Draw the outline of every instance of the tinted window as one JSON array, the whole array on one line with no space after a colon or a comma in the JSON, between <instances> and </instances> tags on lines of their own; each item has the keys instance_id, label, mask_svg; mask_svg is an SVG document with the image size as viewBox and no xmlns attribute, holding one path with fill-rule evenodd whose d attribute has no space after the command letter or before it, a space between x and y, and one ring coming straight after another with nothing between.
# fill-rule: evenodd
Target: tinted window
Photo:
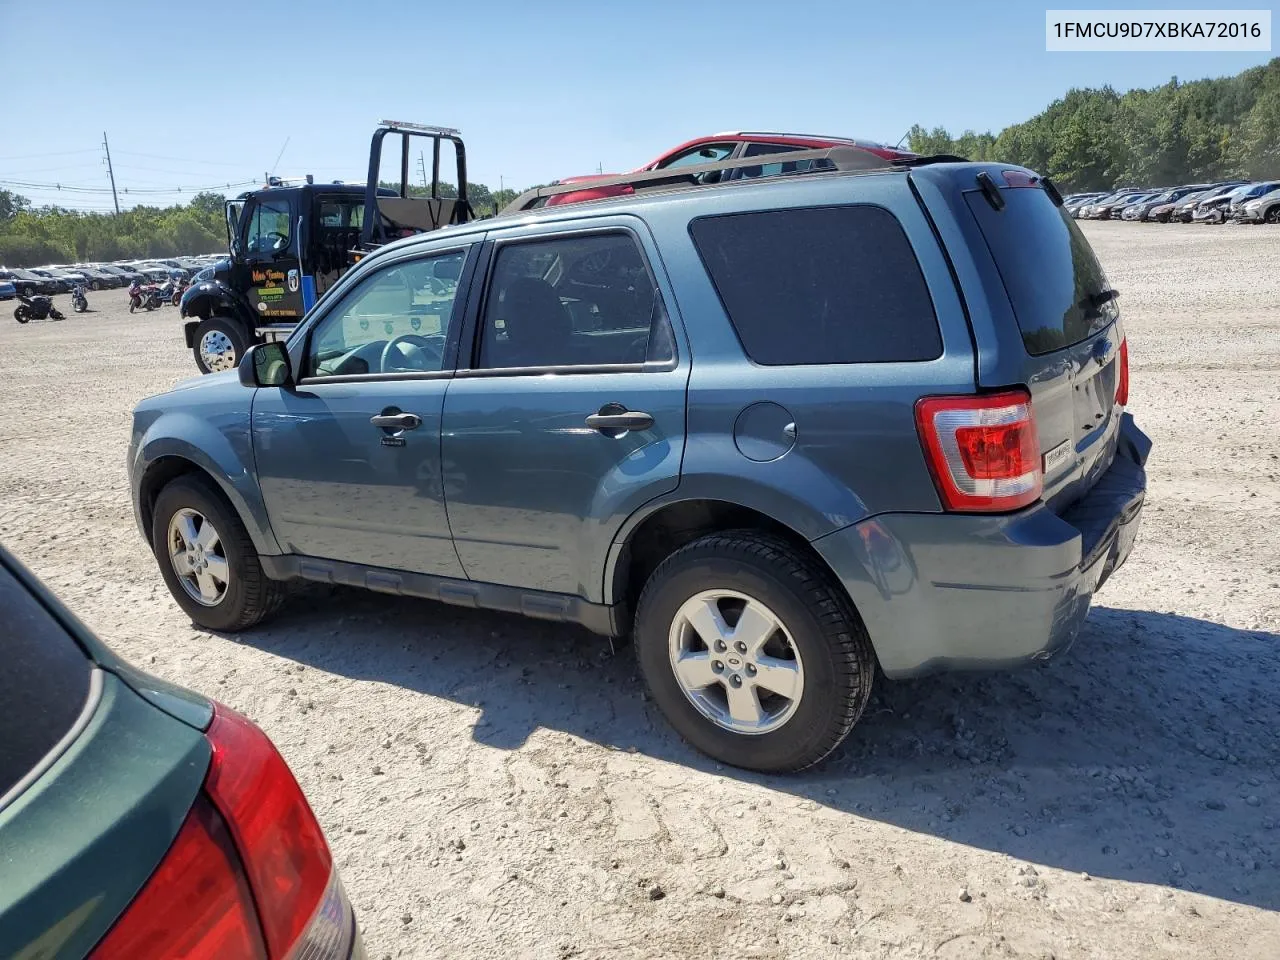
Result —
<instances>
[{"instance_id":1,"label":"tinted window","mask_svg":"<svg viewBox=\"0 0 1280 960\"><path fill-rule=\"evenodd\" d=\"M883 207L860 206L772 211L699 218L690 225L691 235L748 356L756 363L770 365L923 361L941 356L942 342L933 306L914 252L898 220Z\"/></svg>"},{"instance_id":2,"label":"tinted window","mask_svg":"<svg viewBox=\"0 0 1280 960\"><path fill-rule=\"evenodd\" d=\"M629 234L609 233L503 245L499 249L486 296L478 366L496 368L632 364L673 358L673 344L669 324L650 274L636 242Z\"/></svg>"},{"instance_id":3,"label":"tinted window","mask_svg":"<svg viewBox=\"0 0 1280 960\"><path fill-rule=\"evenodd\" d=\"M344 296L343 300L320 320L310 336L305 376L329 376L378 373L431 372L442 369L445 339L457 292L457 283L466 255L462 250L429 258L397 263L369 275Z\"/></svg>"},{"instance_id":4,"label":"tinted window","mask_svg":"<svg viewBox=\"0 0 1280 960\"><path fill-rule=\"evenodd\" d=\"M730 178L735 179L778 175L782 173L790 173L807 171L813 166L814 160L780 163L773 163L741 168L730 172ZM806 148L788 145L761 143L750 143L744 151L743 158L798 151Z\"/></svg>"},{"instance_id":5,"label":"tinted window","mask_svg":"<svg viewBox=\"0 0 1280 960\"><path fill-rule=\"evenodd\" d=\"M41 761L74 724L84 706L89 690L90 664L78 645L50 614L4 566L0 564L0 636L3 640L4 669L0 671L0 796L6 792Z\"/></svg>"},{"instance_id":6,"label":"tinted window","mask_svg":"<svg viewBox=\"0 0 1280 960\"><path fill-rule=\"evenodd\" d=\"M1111 322L1117 316L1114 300L1102 301L1101 295L1109 289L1106 277L1090 246L1072 218L1054 204L1044 190L1021 188L1001 190L1007 206L997 212L979 192L966 193L969 205L981 228L1009 296L1028 354L1041 355L1078 343Z\"/></svg>"}]
</instances>

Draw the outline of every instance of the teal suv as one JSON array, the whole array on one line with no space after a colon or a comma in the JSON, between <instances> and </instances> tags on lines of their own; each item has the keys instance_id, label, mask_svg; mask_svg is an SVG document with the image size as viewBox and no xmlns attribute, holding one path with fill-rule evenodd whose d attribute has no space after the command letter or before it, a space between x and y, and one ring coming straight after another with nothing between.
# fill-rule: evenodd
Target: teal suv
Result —
<instances>
[{"instance_id":1,"label":"teal suv","mask_svg":"<svg viewBox=\"0 0 1280 960\"><path fill-rule=\"evenodd\" d=\"M392 243L369 256L324 295L286 342L256 346L235 371L196 379L136 407L128 459L136 516L172 595L196 623L213 630L246 630L277 609L291 580L337 583L582 625L604 636L631 636L654 701L688 742L726 763L770 772L800 769L828 755L859 719L878 671L891 680L943 669L1004 667L1049 657L1075 638L1095 593L1128 556L1140 523L1149 443L1128 412L1128 351L1116 293L1052 184L1019 167L926 158L902 166L810 172L638 190L632 196L504 215Z\"/></svg>"}]
</instances>

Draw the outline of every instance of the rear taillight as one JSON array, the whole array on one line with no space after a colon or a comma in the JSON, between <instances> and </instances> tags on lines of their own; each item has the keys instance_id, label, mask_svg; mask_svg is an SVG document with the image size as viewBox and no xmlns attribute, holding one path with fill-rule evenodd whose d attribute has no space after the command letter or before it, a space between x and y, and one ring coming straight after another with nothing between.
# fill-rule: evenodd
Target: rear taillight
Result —
<instances>
[{"instance_id":1,"label":"rear taillight","mask_svg":"<svg viewBox=\"0 0 1280 960\"><path fill-rule=\"evenodd\" d=\"M264 733L245 717L219 705L207 735L213 746L213 757L205 788L226 820L246 865L246 871L259 908L271 957L284 957L318 907L331 873L331 858L323 833L286 763Z\"/></svg>"},{"instance_id":2,"label":"rear taillight","mask_svg":"<svg viewBox=\"0 0 1280 960\"><path fill-rule=\"evenodd\" d=\"M90 960L135 960L147 957L181 957L190 960L218 960L229 957L263 960L267 957L252 896L225 823L203 795L194 804L163 861L93 953Z\"/></svg>"},{"instance_id":3,"label":"rear taillight","mask_svg":"<svg viewBox=\"0 0 1280 960\"><path fill-rule=\"evenodd\" d=\"M347 960L355 935L353 914L332 861L324 836L291 771L266 735L249 720L217 703L207 735L214 752L202 793L157 871L92 954L92 960L171 956L197 959L241 956L257 960Z\"/></svg>"},{"instance_id":4,"label":"rear taillight","mask_svg":"<svg viewBox=\"0 0 1280 960\"><path fill-rule=\"evenodd\" d=\"M1129 360L1126 337L1121 343L1119 350L1119 367L1115 399L1115 403L1120 406L1127 406L1129 394Z\"/></svg>"},{"instance_id":5,"label":"rear taillight","mask_svg":"<svg viewBox=\"0 0 1280 960\"><path fill-rule=\"evenodd\" d=\"M929 466L945 510L996 512L1017 509L1037 500L1041 496L1043 478L1036 427L1029 394L1024 389L993 394L922 398L916 405L917 424Z\"/></svg>"}]
</instances>

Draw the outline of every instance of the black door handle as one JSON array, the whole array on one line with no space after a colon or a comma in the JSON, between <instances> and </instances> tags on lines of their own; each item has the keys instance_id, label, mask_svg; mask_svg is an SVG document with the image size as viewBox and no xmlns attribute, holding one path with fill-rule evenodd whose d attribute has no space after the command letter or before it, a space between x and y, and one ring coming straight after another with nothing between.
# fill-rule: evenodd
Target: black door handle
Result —
<instances>
[{"instance_id":1,"label":"black door handle","mask_svg":"<svg viewBox=\"0 0 1280 960\"><path fill-rule=\"evenodd\" d=\"M371 416L370 423L376 427L393 430L411 430L420 427L422 423L421 417L412 413L385 414Z\"/></svg>"},{"instance_id":2,"label":"black door handle","mask_svg":"<svg viewBox=\"0 0 1280 960\"><path fill-rule=\"evenodd\" d=\"M626 431L647 429L653 425L654 417L646 412L621 410L617 412L609 412L599 412L588 416L585 421L587 426L599 430L609 430Z\"/></svg>"}]
</instances>

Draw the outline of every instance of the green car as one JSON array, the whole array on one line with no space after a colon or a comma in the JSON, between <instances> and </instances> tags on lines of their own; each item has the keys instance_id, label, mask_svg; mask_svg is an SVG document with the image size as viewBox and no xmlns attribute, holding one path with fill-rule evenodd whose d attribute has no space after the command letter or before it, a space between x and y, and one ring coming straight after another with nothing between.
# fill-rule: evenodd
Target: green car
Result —
<instances>
[{"instance_id":1,"label":"green car","mask_svg":"<svg viewBox=\"0 0 1280 960\"><path fill-rule=\"evenodd\" d=\"M95 960L223 960L360 960L364 955L355 919L321 829L285 761L259 727L226 707L136 670L116 657L0 546L0 646L5 662L0 674L0 957L30 960L91 957Z\"/></svg>"}]
</instances>

